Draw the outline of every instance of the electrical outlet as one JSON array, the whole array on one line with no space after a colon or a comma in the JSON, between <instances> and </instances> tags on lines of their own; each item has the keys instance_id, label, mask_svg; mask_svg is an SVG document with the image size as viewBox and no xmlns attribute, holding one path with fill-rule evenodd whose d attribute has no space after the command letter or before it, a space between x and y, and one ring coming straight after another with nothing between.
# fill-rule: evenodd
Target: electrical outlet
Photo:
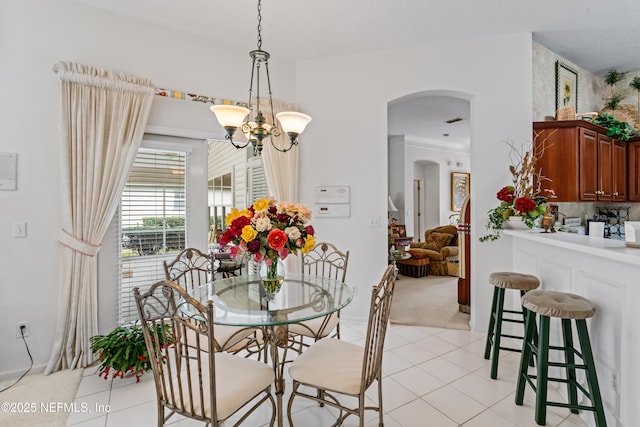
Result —
<instances>
[{"instance_id":1,"label":"electrical outlet","mask_svg":"<svg viewBox=\"0 0 640 427\"><path fill-rule=\"evenodd\" d=\"M618 387L618 377L616 373L612 371L611 376L611 386L615 392L619 392Z\"/></svg>"},{"instance_id":2,"label":"electrical outlet","mask_svg":"<svg viewBox=\"0 0 640 427\"><path fill-rule=\"evenodd\" d=\"M30 333L29 324L28 320L24 322L18 322L16 325L16 338L28 337Z\"/></svg>"}]
</instances>

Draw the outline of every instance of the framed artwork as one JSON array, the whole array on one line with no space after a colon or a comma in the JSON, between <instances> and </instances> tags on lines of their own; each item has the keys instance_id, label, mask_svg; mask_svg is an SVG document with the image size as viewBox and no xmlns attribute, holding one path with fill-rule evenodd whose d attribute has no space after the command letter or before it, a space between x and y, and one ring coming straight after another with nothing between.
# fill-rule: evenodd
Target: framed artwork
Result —
<instances>
[{"instance_id":1,"label":"framed artwork","mask_svg":"<svg viewBox=\"0 0 640 427\"><path fill-rule=\"evenodd\" d=\"M568 107L574 107L576 112L578 111L578 75L576 71L559 61L556 61L556 110Z\"/></svg>"},{"instance_id":2,"label":"framed artwork","mask_svg":"<svg viewBox=\"0 0 640 427\"><path fill-rule=\"evenodd\" d=\"M406 237L406 226L403 224L398 224L397 226L396 224L398 237Z\"/></svg>"},{"instance_id":3,"label":"framed artwork","mask_svg":"<svg viewBox=\"0 0 640 427\"><path fill-rule=\"evenodd\" d=\"M451 177L451 211L460 211L464 200L469 195L470 191L470 174L461 172L452 172Z\"/></svg>"}]
</instances>

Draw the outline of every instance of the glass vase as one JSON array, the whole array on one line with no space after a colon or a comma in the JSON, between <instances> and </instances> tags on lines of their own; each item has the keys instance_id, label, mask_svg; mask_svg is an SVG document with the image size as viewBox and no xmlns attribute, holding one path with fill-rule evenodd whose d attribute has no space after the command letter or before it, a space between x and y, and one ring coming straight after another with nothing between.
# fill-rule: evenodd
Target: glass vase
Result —
<instances>
[{"instance_id":1,"label":"glass vase","mask_svg":"<svg viewBox=\"0 0 640 427\"><path fill-rule=\"evenodd\" d=\"M259 272L260 282L265 293L265 299L269 301L273 300L275 296L281 287L285 277L285 266L280 258L266 258L261 263Z\"/></svg>"}]
</instances>

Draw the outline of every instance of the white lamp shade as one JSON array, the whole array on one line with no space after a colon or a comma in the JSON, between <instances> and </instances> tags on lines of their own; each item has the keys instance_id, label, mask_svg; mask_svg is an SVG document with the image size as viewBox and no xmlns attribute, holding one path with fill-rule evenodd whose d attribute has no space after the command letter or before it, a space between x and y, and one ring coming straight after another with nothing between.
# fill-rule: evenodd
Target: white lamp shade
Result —
<instances>
[{"instance_id":1,"label":"white lamp shade","mask_svg":"<svg viewBox=\"0 0 640 427\"><path fill-rule=\"evenodd\" d=\"M304 130L309 122L311 121L311 117L305 114L297 112L281 112L276 114L276 117L280 123L282 130L286 133L290 133L301 134Z\"/></svg>"},{"instance_id":2,"label":"white lamp shade","mask_svg":"<svg viewBox=\"0 0 640 427\"><path fill-rule=\"evenodd\" d=\"M393 202L391 196L388 196L388 210L391 212L397 212L398 210L394 203Z\"/></svg>"},{"instance_id":3,"label":"white lamp shade","mask_svg":"<svg viewBox=\"0 0 640 427\"><path fill-rule=\"evenodd\" d=\"M232 127L236 128L240 127L243 122L245 117L249 114L250 110L244 107L231 105L214 105L209 108L215 115L217 119L221 126L225 127Z\"/></svg>"}]
</instances>

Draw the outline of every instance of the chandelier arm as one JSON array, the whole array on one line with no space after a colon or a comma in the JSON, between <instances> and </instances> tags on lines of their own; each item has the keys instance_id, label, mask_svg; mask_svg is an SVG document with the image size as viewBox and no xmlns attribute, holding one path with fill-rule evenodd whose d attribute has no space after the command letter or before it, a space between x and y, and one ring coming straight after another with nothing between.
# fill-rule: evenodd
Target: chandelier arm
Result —
<instances>
[{"instance_id":1,"label":"chandelier arm","mask_svg":"<svg viewBox=\"0 0 640 427\"><path fill-rule=\"evenodd\" d=\"M252 66L250 82L249 95L249 101L248 108L252 111L254 111L251 100L252 100L253 88L254 76L256 68L256 58L254 55L252 58ZM250 113L248 119L247 117L247 122L250 121L251 115ZM259 79L259 71L258 73L258 81Z\"/></svg>"},{"instance_id":2,"label":"chandelier arm","mask_svg":"<svg viewBox=\"0 0 640 427\"><path fill-rule=\"evenodd\" d=\"M269 101L271 113L272 125L272 135L279 136L280 132L279 128L276 124L276 118L274 112L272 94L269 71L268 62L265 62L265 67L267 79L268 92L269 96Z\"/></svg>"},{"instance_id":3,"label":"chandelier arm","mask_svg":"<svg viewBox=\"0 0 640 427\"><path fill-rule=\"evenodd\" d=\"M235 142L234 142L232 134L227 133L227 135L225 135L225 139L229 140L229 141L235 148L239 149L247 147L249 145L250 141L245 142L247 143L242 144L238 144Z\"/></svg>"},{"instance_id":4,"label":"chandelier arm","mask_svg":"<svg viewBox=\"0 0 640 427\"><path fill-rule=\"evenodd\" d=\"M287 148L282 149L276 146L273 140L273 138L270 138L270 140L272 147L276 150L284 153L290 151L294 146L298 145L298 141L294 138L295 139L290 140L289 145Z\"/></svg>"}]
</instances>

